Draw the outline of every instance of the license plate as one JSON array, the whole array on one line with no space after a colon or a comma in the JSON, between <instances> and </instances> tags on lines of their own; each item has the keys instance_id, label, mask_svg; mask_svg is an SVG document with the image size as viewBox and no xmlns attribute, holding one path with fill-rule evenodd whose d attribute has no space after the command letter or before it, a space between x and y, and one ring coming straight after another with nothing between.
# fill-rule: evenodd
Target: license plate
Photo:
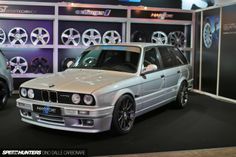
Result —
<instances>
[{"instance_id":1,"label":"license plate","mask_svg":"<svg viewBox=\"0 0 236 157\"><path fill-rule=\"evenodd\" d=\"M45 115L61 115L61 109L57 107L46 106L38 105L33 105L33 110L34 112L39 113Z\"/></svg>"}]
</instances>

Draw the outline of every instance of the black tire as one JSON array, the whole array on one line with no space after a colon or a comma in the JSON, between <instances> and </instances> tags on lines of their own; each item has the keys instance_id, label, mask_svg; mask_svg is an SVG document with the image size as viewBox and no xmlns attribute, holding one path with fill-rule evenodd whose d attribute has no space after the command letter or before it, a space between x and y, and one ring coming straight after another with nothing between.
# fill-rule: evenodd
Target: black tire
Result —
<instances>
[{"instance_id":1,"label":"black tire","mask_svg":"<svg viewBox=\"0 0 236 157\"><path fill-rule=\"evenodd\" d=\"M134 123L135 117L135 110L136 108L134 99L129 95L122 95L118 100L116 104L113 112L112 125L112 130L115 134L124 135L122 134L127 134L132 128Z\"/></svg>"},{"instance_id":2,"label":"black tire","mask_svg":"<svg viewBox=\"0 0 236 157\"><path fill-rule=\"evenodd\" d=\"M176 103L175 103L177 108L181 108L180 109L185 107L187 105L188 101L188 96L189 98L188 93L188 86L187 81L186 83L185 81L181 83L177 96Z\"/></svg>"},{"instance_id":3,"label":"black tire","mask_svg":"<svg viewBox=\"0 0 236 157\"><path fill-rule=\"evenodd\" d=\"M0 81L0 109L4 108L4 107L7 103L9 95L9 92L7 84L2 81Z\"/></svg>"}]
</instances>

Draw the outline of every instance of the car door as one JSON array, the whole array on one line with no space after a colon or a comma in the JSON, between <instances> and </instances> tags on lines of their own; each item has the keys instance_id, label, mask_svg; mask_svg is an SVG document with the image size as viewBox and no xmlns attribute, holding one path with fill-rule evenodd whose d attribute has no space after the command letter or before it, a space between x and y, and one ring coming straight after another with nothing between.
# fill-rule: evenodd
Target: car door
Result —
<instances>
[{"instance_id":1,"label":"car door","mask_svg":"<svg viewBox=\"0 0 236 157\"><path fill-rule=\"evenodd\" d=\"M141 76L142 78L142 84L141 89L142 105L142 109L150 108L151 107L158 104L162 98L163 92L162 94L162 90L164 87L164 73L162 70L162 66L158 56L157 49L154 47L148 47L144 49L144 58L142 68L142 70L146 70L145 69L148 65L153 64L157 66L157 69L158 70L147 73L146 74Z\"/></svg>"},{"instance_id":2,"label":"car door","mask_svg":"<svg viewBox=\"0 0 236 157\"><path fill-rule=\"evenodd\" d=\"M162 46L164 47L158 47L159 52L161 56L164 70L165 85L165 89L166 99L171 98L176 96L177 85L180 77L181 75L181 70L179 66L179 62L177 60L175 55L171 50L172 47L166 47Z\"/></svg>"}]
</instances>

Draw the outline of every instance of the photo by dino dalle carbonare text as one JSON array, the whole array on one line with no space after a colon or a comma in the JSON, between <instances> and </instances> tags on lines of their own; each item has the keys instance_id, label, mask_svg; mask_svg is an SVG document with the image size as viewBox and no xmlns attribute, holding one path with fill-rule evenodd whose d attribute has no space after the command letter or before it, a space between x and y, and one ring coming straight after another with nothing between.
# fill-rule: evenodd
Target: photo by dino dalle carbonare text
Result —
<instances>
[{"instance_id":1,"label":"photo by dino dalle carbonare text","mask_svg":"<svg viewBox=\"0 0 236 157\"><path fill-rule=\"evenodd\" d=\"M1 152L0 157L1 155L4 156L73 156L82 157L86 157L88 156L87 151L86 149L81 149L77 150L1 150Z\"/></svg>"}]
</instances>

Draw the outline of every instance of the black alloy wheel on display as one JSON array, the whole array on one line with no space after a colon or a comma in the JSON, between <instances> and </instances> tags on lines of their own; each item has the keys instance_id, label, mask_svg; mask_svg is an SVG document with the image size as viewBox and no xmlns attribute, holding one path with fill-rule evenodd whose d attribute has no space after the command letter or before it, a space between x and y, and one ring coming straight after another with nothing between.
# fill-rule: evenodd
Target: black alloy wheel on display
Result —
<instances>
[{"instance_id":1,"label":"black alloy wheel on display","mask_svg":"<svg viewBox=\"0 0 236 157\"><path fill-rule=\"evenodd\" d=\"M8 87L6 83L0 80L0 109L2 109L7 103L9 95L9 92Z\"/></svg>"},{"instance_id":2,"label":"black alloy wheel on display","mask_svg":"<svg viewBox=\"0 0 236 157\"><path fill-rule=\"evenodd\" d=\"M147 39L145 33L138 31L134 31L136 32L132 33L131 37L131 41L134 42L147 42Z\"/></svg>"},{"instance_id":3,"label":"black alloy wheel on display","mask_svg":"<svg viewBox=\"0 0 236 157\"><path fill-rule=\"evenodd\" d=\"M48 63L48 60L46 58L42 57L38 57L34 58L31 62L31 71L36 74L40 73L45 74L49 72L49 67L50 67Z\"/></svg>"},{"instance_id":4,"label":"black alloy wheel on display","mask_svg":"<svg viewBox=\"0 0 236 157\"><path fill-rule=\"evenodd\" d=\"M117 134L124 134L128 133L132 129L135 119L135 111L136 107L134 99L129 95L124 95L120 97L117 102L114 109L112 121L112 131Z\"/></svg>"}]
</instances>

